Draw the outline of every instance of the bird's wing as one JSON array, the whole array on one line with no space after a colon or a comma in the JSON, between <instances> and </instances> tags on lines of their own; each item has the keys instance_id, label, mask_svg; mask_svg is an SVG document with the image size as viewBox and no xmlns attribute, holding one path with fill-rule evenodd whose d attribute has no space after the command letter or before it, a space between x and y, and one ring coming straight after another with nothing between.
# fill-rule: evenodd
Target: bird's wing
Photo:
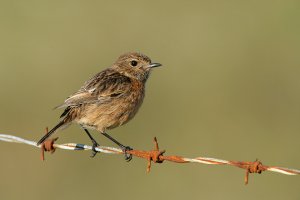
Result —
<instances>
[{"instance_id":1,"label":"bird's wing","mask_svg":"<svg viewBox=\"0 0 300 200\"><path fill-rule=\"evenodd\" d=\"M84 83L84 85L75 93L67 98L64 103L55 108L71 107L69 106L74 107L78 106L82 104L97 103L103 103L111 100L125 94L130 89L130 85L131 79L109 68L97 74L93 77Z\"/></svg>"}]
</instances>

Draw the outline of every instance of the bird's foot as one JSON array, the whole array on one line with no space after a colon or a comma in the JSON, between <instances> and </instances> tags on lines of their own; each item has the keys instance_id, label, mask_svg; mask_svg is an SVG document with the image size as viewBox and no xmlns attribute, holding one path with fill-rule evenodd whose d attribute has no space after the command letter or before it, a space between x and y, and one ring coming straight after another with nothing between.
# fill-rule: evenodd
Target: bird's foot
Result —
<instances>
[{"instance_id":1,"label":"bird's foot","mask_svg":"<svg viewBox=\"0 0 300 200\"><path fill-rule=\"evenodd\" d=\"M92 155L89 157L94 158L98 152L97 150L96 152L96 147L101 146L94 140L91 142L93 143L92 148Z\"/></svg>"},{"instance_id":2,"label":"bird's foot","mask_svg":"<svg viewBox=\"0 0 300 200\"><path fill-rule=\"evenodd\" d=\"M132 150L134 150L129 146L120 146L123 151L125 156L125 160L128 162L132 160L132 155L126 152Z\"/></svg>"}]
</instances>

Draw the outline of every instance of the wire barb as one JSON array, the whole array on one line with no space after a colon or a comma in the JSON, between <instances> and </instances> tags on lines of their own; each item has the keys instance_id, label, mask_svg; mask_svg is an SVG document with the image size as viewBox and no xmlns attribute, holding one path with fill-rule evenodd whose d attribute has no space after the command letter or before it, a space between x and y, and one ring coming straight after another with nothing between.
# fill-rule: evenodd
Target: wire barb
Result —
<instances>
[{"instance_id":1,"label":"wire barb","mask_svg":"<svg viewBox=\"0 0 300 200\"><path fill-rule=\"evenodd\" d=\"M241 168L246 170L245 178L244 179L245 185L247 185L249 180L249 174L252 173L256 173L261 174L262 172L267 170L267 166L265 166L257 159L253 162L246 162L230 161L231 165L236 167Z\"/></svg>"},{"instance_id":2,"label":"wire barb","mask_svg":"<svg viewBox=\"0 0 300 200\"><path fill-rule=\"evenodd\" d=\"M58 140L58 137L55 137L57 138L47 140L41 144L41 160L44 161L45 159L44 152L45 152L49 151L51 154L55 152L56 148L53 145L56 140ZM47 126L45 130L46 134L48 133L48 128Z\"/></svg>"},{"instance_id":3,"label":"wire barb","mask_svg":"<svg viewBox=\"0 0 300 200\"><path fill-rule=\"evenodd\" d=\"M213 165L228 165L244 169L246 173L244 178L245 184L248 184L249 178L249 173L257 173L259 174L264 171L268 171L275 172L287 175L300 175L300 170L295 169L291 169L272 166L274 167L263 165L258 159L253 162L235 161L230 161L213 158L203 157L191 158L187 158L179 156L164 156L165 150L160 151L157 139L154 137L154 149L149 151L137 150L129 150L125 152L134 156L146 159L148 163L147 166L147 172L150 172L151 167L151 163L163 163L164 161L168 161L176 163L197 163ZM49 139L40 145L37 145L35 141L26 140L22 138L10 135L0 134L0 140L7 142L22 143L36 147L41 148L42 153L41 155L41 159L44 160L44 152L48 151L52 153L54 152L56 148L68 150L92 150L93 147L87 145L74 143L60 144L55 144L55 141L59 138ZM124 152L119 148L99 146L94 149L99 152L111 154L124 154Z\"/></svg>"}]
</instances>

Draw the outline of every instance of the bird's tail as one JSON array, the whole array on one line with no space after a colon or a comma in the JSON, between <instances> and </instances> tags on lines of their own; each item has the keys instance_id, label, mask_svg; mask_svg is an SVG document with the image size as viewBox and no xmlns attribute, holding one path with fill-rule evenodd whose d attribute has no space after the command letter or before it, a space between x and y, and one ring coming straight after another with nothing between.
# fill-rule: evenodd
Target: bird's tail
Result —
<instances>
[{"instance_id":1,"label":"bird's tail","mask_svg":"<svg viewBox=\"0 0 300 200\"><path fill-rule=\"evenodd\" d=\"M40 139L37 143L37 145L40 145L42 143L54 133L55 131L66 123L65 120L60 121L54 128L53 128Z\"/></svg>"}]
</instances>

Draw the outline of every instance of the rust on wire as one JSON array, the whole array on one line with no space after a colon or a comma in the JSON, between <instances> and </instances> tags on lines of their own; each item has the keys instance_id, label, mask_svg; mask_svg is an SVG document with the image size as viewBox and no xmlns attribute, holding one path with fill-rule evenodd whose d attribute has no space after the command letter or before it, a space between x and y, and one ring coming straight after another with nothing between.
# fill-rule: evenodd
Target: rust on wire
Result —
<instances>
[{"instance_id":1,"label":"rust on wire","mask_svg":"<svg viewBox=\"0 0 300 200\"><path fill-rule=\"evenodd\" d=\"M44 161L45 159L44 152L50 152L51 154L55 152L55 147L53 146L56 140L58 140L58 137L51 139L49 139L45 140L41 145L41 160ZM46 135L48 132L48 127L46 127Z\"/></svg>"},{"instance_id":2,"label":"rust on wire","mask_svg":"<svg viewBox=\"0 0 300 200\"><path fill-rule=\"evenodd\" d=\"M166 160L171 162L180 163L186 163L190 162L188 161L183 157L179 156L166 156L162 155L167 151L164 150L160 151L159 148L158 142L156 137L154 137L154 144L155 148L152 150L147 151L139 150L128 150L126 153L130 154L137 157L146 159L148 161L147 168L147 172L149 173L151 169L151 163L162 163ZM245 179L244 177L245 184L248 184L249 178L249 174L252 173L257 173L259 174L267 169L267 166L261 165L263 164L259 161L257 160L253 162L228 161L226 164L241 168L246 170ZM42 160L44 160L44 151L48 151L52 153L55 151L54 142L59 138L55 138L53 139L49 139L44 142L41 147L42 155ZM213 164L217 164L221 165L226 163L222 163L214 161L210 161L212 165Z\"/></svg>"},{"instance_id":3,"label":"rust on wire","mask_svg":"<svg viewBox=\"0 0 300 200\"><path fill-rule=\"evenodd\" d=\"M147 168L147 172L150 172L151 166L151 162L158 163L162 163L164 161L161 157L165 152L165 150L161 151L159 149L158 143L156 137L154 137L154 143L155 147L154 150L147 151L135 150L129 150L126 152L137 157L143 158L147 160L148 162Z\"/></svg>"},{"instance_id":4,"label":"rust on wire","mask_svg":"<svg viewBox=\"0 0 300 200\"><path fill-rule=\"evenodd\" d=\"M139 150L127 150L126 153L130 154L137 157L142 158L147 160L147 172L150 172L151 168L151 163L163 163L164 161L168 161L178 163L189 163L193 162L198 163L214 165L229 165L243 169L246 171L244 179L245 184L248 184L249 180L249 173L256 173L260 174L264 171L271 171L289 175L300 175L300 170L284 168L280 167L272 167L263 165L258 159L252 162L236 161L228 161L219 159L203 157L191 158L187 158L175 155L171 156L164 156L165 150L160 150L156 136L154 139L154 149L149 151ZM44 152L48 151L52 153L55 151L55 147L64 146L62 145L57 145L53 143L59 138L53 138L55 139L50 139L41 144L42 155L41 156L42 160L44 160ZM102 147L102 150L105 150L106 153L111 153L122 154L122 151L114 148L106 147ZM85 149L82 144L82 149L75 148L80 144L74 144L63 144L68 147L73 146L74 150L81 150Z\"/></svg>"},{"instance_id":5,"label":"rust on wire","mask_svg":"<svg viewBox=\"0 0 300 200\"><path fill-rule=\"evenodd\" d=\"M249 184L248 183L249 179L249 174L252 173L256 173L260 174L264 171L268 169L268 166L264 166L260 161L256 159L254 162L244 162L234 161L230 161L230 164L233 166L237 166L235 167L241 168L246 170L245 179L244 177L245 185Z\"/></svg>"}]
</instances>

